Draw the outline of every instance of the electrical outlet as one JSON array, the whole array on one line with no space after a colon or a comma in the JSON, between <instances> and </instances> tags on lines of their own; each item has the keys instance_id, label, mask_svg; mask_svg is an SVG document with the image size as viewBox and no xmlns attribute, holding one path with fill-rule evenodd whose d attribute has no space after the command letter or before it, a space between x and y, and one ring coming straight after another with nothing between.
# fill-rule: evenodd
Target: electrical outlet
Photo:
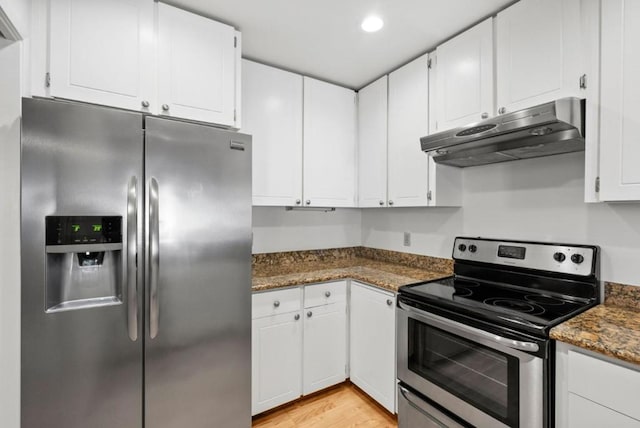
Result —
<instances>
[{"instance_id":1,"label":"electrical outlet","mask_svg":"<svg viewBox=\"0 0 640 428\"><path fill-rule=\"evenodd\" d=\"M410 232L404 232L404 241L403 239L404 246L411 246L411 236Z\"/></svg>"}]
</instances>

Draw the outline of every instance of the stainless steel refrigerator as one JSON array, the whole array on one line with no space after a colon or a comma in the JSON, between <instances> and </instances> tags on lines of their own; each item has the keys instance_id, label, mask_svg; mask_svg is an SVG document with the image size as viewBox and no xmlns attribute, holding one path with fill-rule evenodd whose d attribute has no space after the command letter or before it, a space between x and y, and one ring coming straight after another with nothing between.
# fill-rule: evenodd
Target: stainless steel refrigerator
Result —
<instances>
[{"instance_id":1,"label":"stainless steel refrigerator","mask_svg":"<svg viewBox=\"0 0 640 428\"><path fill-rule=\"evenodd\" d=\"M22 130L22 365L21 415L23 428L250 427L251 273L251 137L206 126L91 105L40 99L24 99Z\"/></svg>"}]
</instances>

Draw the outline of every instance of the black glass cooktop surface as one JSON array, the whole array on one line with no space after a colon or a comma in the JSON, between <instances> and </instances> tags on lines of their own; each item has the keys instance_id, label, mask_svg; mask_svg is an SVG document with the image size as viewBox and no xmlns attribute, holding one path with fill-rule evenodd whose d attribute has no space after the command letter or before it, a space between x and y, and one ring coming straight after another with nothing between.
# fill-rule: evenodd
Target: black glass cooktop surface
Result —
<instances>
[{"instance_id":1,"label":"black glass cooktop surface","mask_svg":"<svg viewBox=\"0 0 640 428\"><path fill-rule=\"evenodd\" d=\"M476 310L503 315L499 318L524 319L543 326L547 326L572 314L580 311L586 307L591 305L587 302L574 301L535 290L526 290L493 284L488 282L478 282L468 279L450 277L439 280L409 285L401 288L400 293L405 294L418 300L425 300L434 304L439 302L449 306L464 308L472 312Z\"/></svg>"}]
</instances>

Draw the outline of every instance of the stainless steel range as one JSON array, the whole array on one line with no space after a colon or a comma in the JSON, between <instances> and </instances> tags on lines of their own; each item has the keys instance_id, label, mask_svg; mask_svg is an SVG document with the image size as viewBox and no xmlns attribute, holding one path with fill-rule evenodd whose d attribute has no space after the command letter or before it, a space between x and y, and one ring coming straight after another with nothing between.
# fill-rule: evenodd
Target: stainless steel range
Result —
<instances>
[{"instance_id":1,"label":"stainless steel range","mask_svg":"<svg viewBox=\"0 0 640 428\"><path fill-rule=\"evenodd\" d=\"M600 301L599 272L599 248L594 246L526 242L458 237L454 244L454 276L443 279L400 287L397 312L398 343L397 356L399 387L399 426L405 428L457 426L540 428L553 426L553 387L554 349L548 333L552 327L595 305Z\"/></svg>"}]
</instances>

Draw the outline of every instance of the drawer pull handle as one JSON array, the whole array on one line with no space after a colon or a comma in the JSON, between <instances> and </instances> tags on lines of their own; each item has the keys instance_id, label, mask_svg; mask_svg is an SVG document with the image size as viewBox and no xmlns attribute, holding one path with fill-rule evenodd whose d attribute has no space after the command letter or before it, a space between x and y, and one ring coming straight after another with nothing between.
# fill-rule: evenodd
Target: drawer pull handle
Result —
<instances>
[{"instance_id":1,"label":"drawer pull handle","mask_svg":"<svg viewBox=\"0 0 640 428\"><path fill-rule=\"evenodd\" d=\"M278 308L280 305L280 303L277 299L273 304L275 308Z\"/></svg>"},{"instance_id":2,"label":"drawer pull handle","mask_svg":"<svg viewBox=\"0 0 640 428\"><path fill-rule=\"evenodd\" d=\"M312 312L310 311L307 312L307 316L309 319L312 315Z\"/></svg>"},{"instance_id":3,"label":"drawer pull handle","mask_svg":"<svg viewBox=\"0 0 640 428\"><path fill-rule=\"evenodd\" d=\"M326 291L325 293L325 297L329 298L331 296L331 292L330 291Z\"/></svg>"},{"instance_id":4,"label":"drawer pull handle","mask_svg":"<svg viewBox=\"0 0 640 428\"><path fill-rule=\"evenodd\" d=\"M391 306L393 303L394 302L390 299L386 299L388 300L386 302L388 306Z\"/></svg>"},{"instance_id":5,"label":"drawer pull handle","mask_svg":"<svg viewBox=\"0 0 640 428\"><path fill-rule=\"evenodd\" d=\"M300 314L295 314L294 319L294 320L298 321L300 318Z\"/></svg>"}]
</instances>

